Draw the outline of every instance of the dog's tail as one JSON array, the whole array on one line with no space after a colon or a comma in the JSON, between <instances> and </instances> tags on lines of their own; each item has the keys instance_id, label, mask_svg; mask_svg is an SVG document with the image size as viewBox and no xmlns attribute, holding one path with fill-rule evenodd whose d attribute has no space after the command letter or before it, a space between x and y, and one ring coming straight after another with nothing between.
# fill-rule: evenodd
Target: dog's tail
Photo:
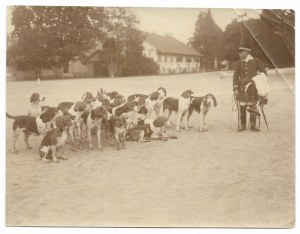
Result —
<instances>
[{"instance_id":1,"label":"dog's tail","mask_svg":"<svg viewBox=\"0 0 300 234\"><path fill-rule=\"evenodd\" d=\"M18 117L17 116L13 116L9 114L6 112L6 117L12 119L16 120Z\"/></svg>"}]
</instances>

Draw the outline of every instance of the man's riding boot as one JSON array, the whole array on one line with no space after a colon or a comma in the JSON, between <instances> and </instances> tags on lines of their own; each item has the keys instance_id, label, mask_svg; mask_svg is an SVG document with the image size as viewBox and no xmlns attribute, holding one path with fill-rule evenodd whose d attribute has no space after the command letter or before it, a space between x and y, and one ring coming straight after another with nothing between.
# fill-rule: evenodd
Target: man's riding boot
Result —
<instances>
[{"instance_id":1,"label":"man's riding boot","mask_svg":"<svg viewBox=\"0 0 300 234\"><path fill-rule=\"evenodd\" d=\"M247 106L245 104L244 106L240 106L240 129L236 130L239 132L247 130L246 129L246 110Z\"/></svg>"},{"instance_id":2,"label":"man's riding boot","mask_svg":"<svg viewBox=\"0 0 300 234\"><path fill-rule=\"evenodd\" d=\"M241 125L240 129L236 130L239 132L247 130L246 129L246 125L244 124L245 125Z\"/></svg>"},{"instance_id":3,"label":"man's riding boot","mask_svg":"<svg viewBox=\"0 0 300 234\"><path fill-rule=\"evenodd\" d=\"M257 105L252 105L248 107L247 111L251 114L253 114L257 116L260 116L260 114L258 110Z\"/></svg>"},{"instance_id":4,"label":"man's riding boot","mask_svg":"<svg viewBox=\"0 0 300 234\"><path fill-rule=\"evenodd\" d=\"M256 115L252 114L250 116L250 127L251 125L250 129L253 131L260 131L256 125Z\"/></svg>"}]
</instances>

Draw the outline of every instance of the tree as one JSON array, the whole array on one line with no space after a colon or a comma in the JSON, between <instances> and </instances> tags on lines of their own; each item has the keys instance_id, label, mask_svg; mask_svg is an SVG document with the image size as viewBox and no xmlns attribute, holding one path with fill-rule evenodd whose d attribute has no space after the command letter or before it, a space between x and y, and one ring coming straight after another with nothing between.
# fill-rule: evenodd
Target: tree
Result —
<instances>
[{"instance_id":1,"label":"tree","mask_svg":"<svg viewBox=\"0 0 300 234\"><path fill-rule=\"evenodd\" d=\"M260 19L264 27L264 37L258 38L264 46L266 51L270 54L270 58L274 64L279 67L291 66L295 66L295 12L292 10L279 10L266 10L262 10Z\"/></svg>"},{"instance_id":2,"label":"tree","mask_svg":"<svg viewBox=\"0 0 300 234\"><path fill-rule=\"evenodd\" d=\"M94 7L63 7L41 6L15 6L12 11L12 25L14 25L14 30L11 35L15 43L8 51L8 59L15 59L17 63L28 64L32 70L34 69L55 64L59 66L63 65L66 70L68 63L74 56L80 56L94 45L97 40L103 40L107 26L107 18L105 14L104 8Z\"/></svg>"},{"instance_id":3,"label":"tree","mask_svg":"<svg viewBox=\"0 0 300 234\"><path fill-rule=\"evenodd\" d=\"M112 66L116 65L117 68L115 72L119 75L123 76L136 75L144 75L157 74L158 68L154 61L143 56L143 42L144 38L143 33L136 28L138 21L133 13L129 9L125 8L107 8L106 12L109 18L109 22L110 22L108 38L103 44L103 48L108 66L112 72L113 70ZM114 74L111 74L112 77Z\"/></svg>"},{"instance_id":4,"label":"tree","mask_svg":"<svg viewBox=\"0 0 300 234\"><path fill-rule=\"evenodd\" d=\"M226 60L235 61L239 59L238 54L238 48L240 45L241 30L243 30L244 42L250 44L252 51L252 55L259 58L264 62L266 66L271 67L279 67L294 66L294 58L291 53L293 46L294 35L292 29L289 33L285 31L284 26L279 26L284 20L282 19L276 23L277 29L280 33L275 30L274 26L271 23L266 22L266 17L268 18L271 16L266 16L263 9L260 19L250 19L242 23L239 23L234 19L226 28L223 34L223 40L222 44L223 56ZM285 42L281 35L286 35L286 41L290 42ZM277 10L282 13L279 13L284 15L283 10Z\"/></svg>"},{"instance_id":5,"label":"tree","mask_svg":"<svg viewBox=\"0 0 300 234\"><path fill-rule=\"evenodd\" d=\"M201 10L195 25L195 30L192 38L190 38L189 44L200 52L202 56L202 60L201 62L206 69L214 68L214 61L220 58L220 51L222 31L219 26L216 25L212 17L210 9L206 10Z\"/></svg>"}]
</instances>

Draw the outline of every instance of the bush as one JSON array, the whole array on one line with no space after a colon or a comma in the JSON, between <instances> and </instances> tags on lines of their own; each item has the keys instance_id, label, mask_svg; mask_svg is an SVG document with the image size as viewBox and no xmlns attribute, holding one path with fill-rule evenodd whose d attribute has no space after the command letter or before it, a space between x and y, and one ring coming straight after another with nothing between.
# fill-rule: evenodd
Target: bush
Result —
<instances>
[{"instance_id":1,"label":"bush","mask_svg":"<svg viewBox=\"0 0 300 234\"><path fill-rule=\"evenodd\" d=\"M121 76L130 76L149 75L153 75L158 74L159 67L158 66L154 61L153 59L142 56L140 57L138 57L130 59L128 58L125 62L122 67Z\"/></svg>"}]
</instances>

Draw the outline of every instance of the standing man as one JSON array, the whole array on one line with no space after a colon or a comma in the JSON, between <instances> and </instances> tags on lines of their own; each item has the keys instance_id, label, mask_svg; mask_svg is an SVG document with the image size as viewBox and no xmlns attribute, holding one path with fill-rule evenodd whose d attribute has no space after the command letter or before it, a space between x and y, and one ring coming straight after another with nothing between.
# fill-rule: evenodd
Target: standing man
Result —
<instances>
[{"instance_id":1,"label":"standing man","mask_svg":"<svg viewBox=\"0 0 300 234\"><path fill-rule=\"evenodd\" d=\"M239 121L240 121L241 127L238 131L246 131L246 109L250 114L250 120L251 130L256 131L260 131L256 126L256 117L260 115L257 106L259 96L258 96L254 81L251 79L261 72L265 73L266 76L266 71L260 59L252 57L250 54L251 50L250 46L248 44L244 44L239 47L239 54L240 60L237 62L233 77L233 89L234 95L236 99L239 103L240 113L240 117Z\"/></svg>"},{"instance_id":2,"label":"standing man","mask_svg":"<svg viewBox=\"0 0 300 234\"><path fill-rule=\"evenodd\" d=\"M38 83L39 86L40 84L41 71L40 68L36 68L35 71L36 78Z\"/></svg>"}]
</instances>

